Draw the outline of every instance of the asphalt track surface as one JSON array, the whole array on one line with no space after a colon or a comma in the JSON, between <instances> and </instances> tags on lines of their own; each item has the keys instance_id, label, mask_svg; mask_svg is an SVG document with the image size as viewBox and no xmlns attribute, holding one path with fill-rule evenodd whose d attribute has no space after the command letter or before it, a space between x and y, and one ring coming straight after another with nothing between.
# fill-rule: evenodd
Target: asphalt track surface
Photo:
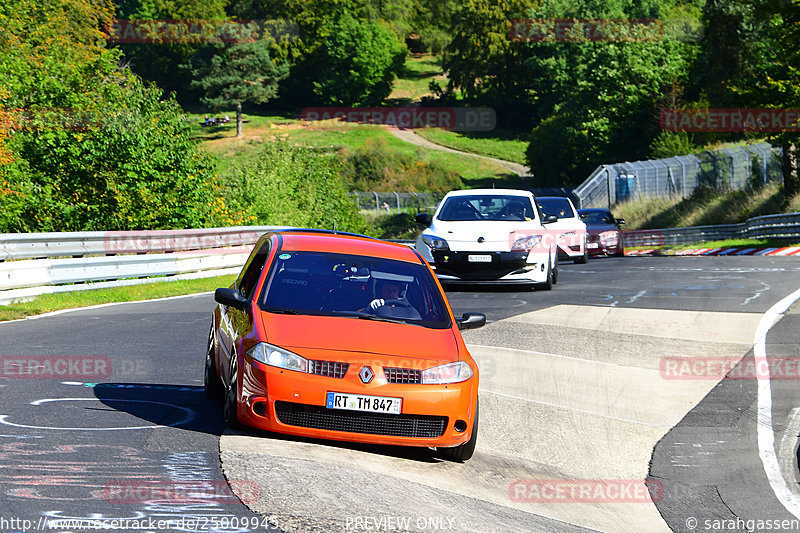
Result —
<instances>
[{"instance_id":1,"label":"asphalt track surface","mask_svg":"<svg viewBox=\"0 0 800 533\"><path fill-rule=\"evenodd\" d=\"M200 378L212 300L209 295L100 307L0 325L0 355L4 358L0 386L0 531L78 531L103 519L131 519L126 523L106 522L110 531L332 531L727 531L800 529L792 504L798 493L796 458L800 400L796 379L772 380L766 419L756 379L669 380L658 369L666 356L752 358L755 331L767 310L800 287L800 260L775 257L702 257L694 258L615 258L592 260L586 265L561 264L559 284L551 292L479 287L447 289L454 312L483 311L490 320L487 326L464 335L481 368L481 429L476 457L464 464L442 463L426 450L352 445L250 432L225 432L220 406L205 399ZM658 481L657 497L631 501L529 498L512 490L519 480L581 480L601 484L648 478ZM797 306L779 317L766 336L766 357L800 357ZM758 449L765 427L773 435L775 454L789 493L779 500ZM19 361L82 361L77 375L15 375ZM43 518L81 521L47 528Z\"/></svg>"}]
</instances>

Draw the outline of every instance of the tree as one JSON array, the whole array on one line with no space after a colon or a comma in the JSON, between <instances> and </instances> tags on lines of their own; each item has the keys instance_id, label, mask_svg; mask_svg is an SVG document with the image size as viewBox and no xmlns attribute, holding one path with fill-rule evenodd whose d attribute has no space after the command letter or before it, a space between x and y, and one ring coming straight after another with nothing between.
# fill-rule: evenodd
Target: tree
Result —
<instances>
[{"instance_id":1,"label":"tree","mask_svg":"<svg viewBox=\"0 0 800 533\"><path fill-rule=\"evenodd\" d=\"M277 67L270 57L269 49L270 43L265 38L253 41L240 43L229 46L218 44L212 48L216 51L206 62L199 58L192 69L193 80L190 86L202 89L206 95L200 101L217 109L232 106L236 107L237 138L242 136L242 103L265 103L277 95L279 81L288 75L289 67L285 62Z\"/></svg>"},{"instance_id":2,"label":"tree","mask_svg":"<svg viewBox=\"0 0 800 533\"><path fill-rule=\"evenodd\" d=\"M326 27L327 37L321 45L312 61L317 67L313 89L317 102L326 105L378 105L390 94L393 81L403 67L407 52L406 48L391 31L378 22L356 20L351 15L344 15Z\"/></svg>"}]
</instances>

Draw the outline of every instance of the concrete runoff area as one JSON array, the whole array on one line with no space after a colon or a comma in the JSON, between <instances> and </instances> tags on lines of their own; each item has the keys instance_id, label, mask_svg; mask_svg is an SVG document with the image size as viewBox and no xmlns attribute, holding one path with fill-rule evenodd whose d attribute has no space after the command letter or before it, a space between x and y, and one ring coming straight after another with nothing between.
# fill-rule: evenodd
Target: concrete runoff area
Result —
<instances>
[{"instance_id":1,"label":"concrete runoff area","mask_svg":"<svg viewBox=\"0 0 800 533\"><path fill-rule=\"evenodd\" d=\"M433 530L435 524L452 531L670 531L649 497L634 499L563 496L532 497L530 492L515 493L516 482L534 480L568 484L582 481L595 486L644 482L653 450L658 441L718 383L713 379L672 380L663 378L658 365L663 357L742 357L749 351L761 314L676 311L561 305L496 321L481 329L464 332L464 337L481 370L481 418L477 450L472 459L463 464L440 461L425 449L370 446L271 435L251 436L226 433L220 440L222 468L228 480L253 480L260 486L258 501L249 505L254 512L270 515L281 528L289 531L374 530L374 524L355 520L405 517L411 520L409 531Z\"/></svg>"}]
</instances>

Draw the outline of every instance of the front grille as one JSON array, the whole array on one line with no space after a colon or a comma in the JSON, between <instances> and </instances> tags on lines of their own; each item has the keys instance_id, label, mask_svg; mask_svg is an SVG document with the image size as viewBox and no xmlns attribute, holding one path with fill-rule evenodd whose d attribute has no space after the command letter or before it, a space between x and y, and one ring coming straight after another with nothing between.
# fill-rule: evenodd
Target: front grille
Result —
<instances>
[{"instance_id":1,"label":"front grille","mask_svg":"<svg viewBox=\"0 0 800 533\"><path fill-rule=\"evenodd\" d=\"M413 369L401 368L383 368L388 383L399 384L422 384L422 371Z\"/></svg>"},{"instance_id":2,"label":"front grille","mask_svg":"<svg viewBox=\"0 0 800 533\"><path fill-rule=\"evenodd\" d=\"M335 362L319 360L310 360L310 373L323 376L336 378L340 379L344 377L349 367L348 363Z\"/></svg>"},{"instance_id":3,"label":"front grille","mask_svg":"<svg viewBox=\"0 0 800 533\"><path fill-rule=\"evenodd\" d=\"M362 412L328 409L324 407L286 402L276 400L275 409L278 421L288 425L318 429L378 435L395 436L417 438L437 438L443 435L448 423L448 417L402 414L398 415L379 413Z\"/></svg>"}]
</instances>

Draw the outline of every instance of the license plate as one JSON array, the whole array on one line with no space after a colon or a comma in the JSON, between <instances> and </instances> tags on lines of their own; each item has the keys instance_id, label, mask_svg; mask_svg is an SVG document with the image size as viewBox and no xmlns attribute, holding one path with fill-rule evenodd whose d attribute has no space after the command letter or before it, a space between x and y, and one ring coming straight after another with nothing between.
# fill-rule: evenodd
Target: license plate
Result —
<instances>
[{"instance_id":1,"label":"license plate","mask_svg":"<svg viewBox=\"0 0 800 533\"><path fill-rule=\"evenodd\" d=\"M328 392L326 404L327 408L349 410L386 413L393 414L401 414L402 398L396 398L384 397L332 392Z\"/></svg>"},{"instance_id":2,"label":"license plate","mask_svg":"<svg viewBox=\"0 0 800 533\"><path fill-rule=\"evenodd\" d=\"M468 262L489 263L493 262L492 261L492 256L490 255L468 255Z\"/></svg>"},{"instance_id":3,"label":"license plate","mask_svg":"<svg viewBox=\"0 0 800 533\"><path fill-rule=\"evenodd\" d=\"M598 243L588 243L588 248L594 248L592 249L598 248Z\"/></svg>"}]
</instances>

